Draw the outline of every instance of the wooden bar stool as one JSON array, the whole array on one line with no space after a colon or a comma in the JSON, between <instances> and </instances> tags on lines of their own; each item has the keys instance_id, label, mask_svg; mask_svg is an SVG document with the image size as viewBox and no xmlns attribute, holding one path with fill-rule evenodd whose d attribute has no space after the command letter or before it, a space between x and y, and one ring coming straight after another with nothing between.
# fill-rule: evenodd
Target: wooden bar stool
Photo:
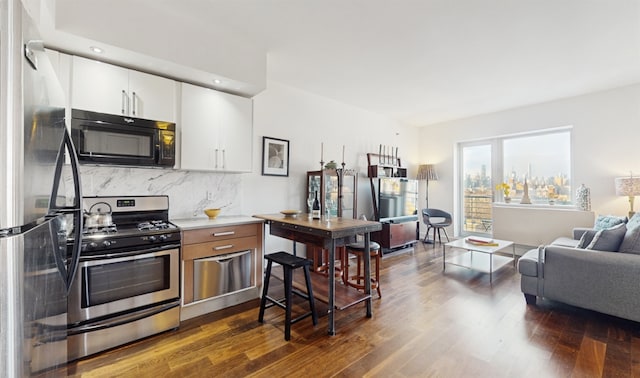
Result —
<instances>
[{"instance_id":1,"label":"wooden bar stool","mask_svg":"<svg viewBox=\"0 0 640 378\"><path fill-rule=\"evenodd\" d=\"M329 252L328 250L315 246L307 245L307 256L312 256L313 262L313 270L318 273L322 274L326 277L328 275L329 265L328 267ZM335 277L339 277L343 276L345 247L341 246L336 248L336 261L340 263L335 265ZM343 279L344 282L344 276Z\"/></svg>"},{"instance_id":2,"label":"wooden bar stool","mask_svg":"<svg viewBox=\"0 0 640 378\"><path fill-rule=\"evenodd\" d=\"M265 309L275 305L285 309L285 340L290 341L290 331L291 325L309 316L312 316L313 325L317 325L317 318L312 290L310 272L309 267L313 261L290 254L286 252L281 251L264 256L268 262L266 268L258 321L262 324ZM280 264L283 268L284 280L285 298L278 300L268 296L268 291L271 272L273 262ZM292 317L293 293L309 301L310 311L293 319ZM305 277L307 293L301 292L293 288L293 271L298 268L303 268Z\"/></svg>"},{"instance_id":3,"label":"wooden bar stool","mask_svg":"<svg viewBox=\"0 0 640 378\"><path fill-rule=\"evenodd\" d=\"M347 245L343 265L344 277L346 277L345 283L350 286L360 290L365 290L365 279L363 263L364 253L364 241L352 243ZM371 288L376 290L380 299L381 297L381 291L379 283L380 271L380 260L381 256L380 245L372 240L370 243L370 255L372 264L375 264L375 272L371 280ZM349 275L349 255L356 255L356 275L352 276Z\"/></svg>"}]
</instances>

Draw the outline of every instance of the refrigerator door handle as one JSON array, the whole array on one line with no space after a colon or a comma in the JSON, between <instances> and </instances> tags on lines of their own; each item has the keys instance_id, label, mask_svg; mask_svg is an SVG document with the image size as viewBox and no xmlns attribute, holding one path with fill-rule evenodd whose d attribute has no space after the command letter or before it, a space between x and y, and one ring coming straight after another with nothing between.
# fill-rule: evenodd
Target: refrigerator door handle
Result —
<instances>
[{"instance_id":1,"label":"refrigerator door handle","mask_svg":"<svg viewBox=\"0 0 640 378\"><path fill-rule=\"evenodd\" d=\"M79 164L75 148L68 131L65 126L63 139L57 155L56 167L53 186L50 201L50 207L49 212L52 213L68 210L82 210L82 194L79 173ZM55 205L59 190L60 179L65 158L65 148L67 148L69 152L71 162L70 166L71 166L74 184L74 201L72 206L63 206L59 207Z\"/></svg>"},{"instance_id":2,"label":"refrigerator door handle","mask_svg":"<svg viewBox=\"0 0 640 378\"><path fill-rule=\"evenodd\" d=\"M79 170L79 164L74 146L68 131L65 126L64 140L70 155L74 186L74 196L75 194L74 204L75 208L74 213L74 243L72 251L72 255L68 271L67 286L67 293L68 295L78 268L82 239L83 217L81 200L82 202L82 191Z\"/></svg>"},{"instance_id":3,"label":"refrigerator door handle","mask_svg":"<svg viewBox=\"0 0 640 378\"><path fill-rule=\"evenodd\" d=\"M59 227L61 215L49 221L51 222L49 229L50 235L54 250L55 261L57 269L60 274L62 280L67 282L67 268L65 265L66 252L66 248L61 248L60 242L61 238L60 232L62 232ZM57 227L53 227L54 224Z\"/></svg>"},{"instance_id":4,"label":"refrigerator door handle","mask_svg":"<svg viewBox=\"0 0 640 378\"><path fill-rule=\"evenodd\" d=\"M73 281L77 271L82 240L82 225L83 218L81 200L82 202L82 191L79 172L79 165L75 149L67 128L65 126L63 140L57 158L53 187L50 200L50 212L56 212L66 214L72 214L74 222L74 231L72 252L71 259L67 268L66 277L67 292L69 292ZM68 206L56 208L55 206L58 193L60 180L65 158L65 147L69 153L70 157L74 188L74 199L73 206Z\"/></svg>"}]
</instances>

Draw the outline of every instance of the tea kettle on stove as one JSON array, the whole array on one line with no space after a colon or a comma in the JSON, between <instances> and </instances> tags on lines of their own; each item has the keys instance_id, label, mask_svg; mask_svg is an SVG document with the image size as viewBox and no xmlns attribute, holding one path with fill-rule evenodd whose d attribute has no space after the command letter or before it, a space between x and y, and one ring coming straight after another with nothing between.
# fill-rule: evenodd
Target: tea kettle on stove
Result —
<instances>
[{"instance_id":1,"label":"tea kettle on stove","mask_svg":"<svg viewBox=\"0 0 640 378\"><path fill-rule=\"evenodd\" d=\"M97 202L90 207L88 211L85 211L84 216L84 228L87 229L101 227L108 227L113 225L112 212L112 208L108 203L104 202ZM104 206L109 209L107 211Z\"/></svg>"}]
</instances>

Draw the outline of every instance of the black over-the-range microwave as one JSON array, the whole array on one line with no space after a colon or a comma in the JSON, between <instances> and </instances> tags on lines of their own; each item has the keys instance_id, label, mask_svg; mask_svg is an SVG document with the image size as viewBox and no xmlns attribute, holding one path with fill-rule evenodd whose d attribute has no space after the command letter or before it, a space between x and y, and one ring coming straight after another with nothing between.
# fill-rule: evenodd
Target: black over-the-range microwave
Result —
<instances>
[{"instance_id":1,"label":"black over-the-range microwave","mask_svg":"<svg viewBox=\"0 0 640 378\"><path fill-rule=\"evenodd\" d=\"M173 167L175 163L175 123L158 121L72 109L71 134L80 163L108 165L120 165L150 167Z\"/></svg>"}]
</instances>

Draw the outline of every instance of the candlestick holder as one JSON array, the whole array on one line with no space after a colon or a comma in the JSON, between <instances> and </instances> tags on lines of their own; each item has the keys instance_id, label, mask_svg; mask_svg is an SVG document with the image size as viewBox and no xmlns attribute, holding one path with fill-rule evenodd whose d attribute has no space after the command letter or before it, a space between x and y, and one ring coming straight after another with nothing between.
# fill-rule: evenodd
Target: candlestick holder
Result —
<instances>
[{"instance_id":1,"label":"candlestick holder","mask_svg":"<svg viewBox=\"0 0 640 378\"><path fill-rule=\"evenodd\" d=\"M338 190L337 193L337 216L342 218L343 198L343 186L345 170L345 165L344 160L341 164L341 168L336 169L337 181Z\"/></svg>"}]
</instances>

